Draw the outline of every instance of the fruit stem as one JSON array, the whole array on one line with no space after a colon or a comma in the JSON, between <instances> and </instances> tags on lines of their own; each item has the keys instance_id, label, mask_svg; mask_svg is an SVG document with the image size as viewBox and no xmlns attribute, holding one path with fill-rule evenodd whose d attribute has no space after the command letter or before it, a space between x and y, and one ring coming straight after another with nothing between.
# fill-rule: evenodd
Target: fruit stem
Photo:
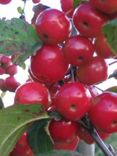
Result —
<instances>
[{"instance_id":1,"label":"fruit stem","mask_svg":"<svg viewBox=\"0 0 117 156\"><path fill-rule=\"evenodd\" d=\"M76 67L75 66L71 66L70 72L71 74L72 82L75 82L76 80Z\"/></svg>"},{"instance_id":2,"label":"fruit stem","mask_svg":"<svg viewBox=\"0 0 117 156\"><path fill-rule=\"evenodd\" d=\"M112 78L117 77L117 72L113 73L108 77L108 79Z\"/></svg>"},{"instance_id":3,"label":"fruit stem","mask_svg":"<svg viewBox=\"0 0 117 156\"><path fill-rule=\"evenodd\" d=\"M114 61L108 64L109 66L114 64L117 63L117 60Z\"/></svg>"},{"instance_id":4,"label":"fruit stem","mask_svg":"<svg viewBox=\"0 0 117 156\"><path fill-rule=\"evenodd\" d=\"M105 91L100 88L94 85L94 87L102 92L103 92Z\"/></svg>"},{"instance_id":5,"label":"fruit stem","mask_svg":"<svg viewBox=\"0 0 117 156\"><path fill-rule=\"evenodd\" d=\"M106 145L99 135L97 131L89 119L88 117L87 119L87 116L83 118L79 123L85 128L95 141L96 143L105 155L106 156L117 156L116 153L115 154L113 147L112 149L112 145L110 149L109 146Z\"/></svg>"},{"instance_id":6,"label":"fruit stem","mask_svg":"<svg viewBox=\"0 0 117 156\"><path fill-rule=\"evenodd\" d=\"M113 154L109 149L102 139L100 137L95 128L93 128L93 129L90 133L89 131L90 134L93 138L102 151L105 155L106 156L116 156L114 155Z\"/></svg>"},{"instance_id":7,"label":"fruit stem","mask_svg":"<svg viewBox=\"0 0 117 156\"><path fill-rule=\"evenodd\" d=\"M19 18L25 20L25 12L26 4L27 0L23 0L24 4L23 7L22 12Z\"/></svg>"}]
</instances>

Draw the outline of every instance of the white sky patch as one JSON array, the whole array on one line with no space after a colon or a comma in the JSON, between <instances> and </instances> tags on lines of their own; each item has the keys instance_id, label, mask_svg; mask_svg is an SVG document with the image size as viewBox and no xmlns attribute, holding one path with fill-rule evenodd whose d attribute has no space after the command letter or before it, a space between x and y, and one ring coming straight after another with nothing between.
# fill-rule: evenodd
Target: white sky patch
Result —
<instances>
[{"instance_id":1,"label":"white sky patch","mask_svg":"<svg viewBox=\"0 0 117 156\"><path fill-rule=\"evenodd\" d=\"M23 7L24 2L21 0L13 0L7 5L0 5L0 18L7 17L5 18L10 19L14 17L19 17L20 15L17 10L18 7ZM27 0L26 8L25 10L26 20L30 22L31 19L33 15L33 13L32 9L34 5L32 2L32 0ZM60 10L61 9L60 4L60 0L41 0L41 4L42 3L53 8L56 8Z\"/></svg>"}]
</instances>

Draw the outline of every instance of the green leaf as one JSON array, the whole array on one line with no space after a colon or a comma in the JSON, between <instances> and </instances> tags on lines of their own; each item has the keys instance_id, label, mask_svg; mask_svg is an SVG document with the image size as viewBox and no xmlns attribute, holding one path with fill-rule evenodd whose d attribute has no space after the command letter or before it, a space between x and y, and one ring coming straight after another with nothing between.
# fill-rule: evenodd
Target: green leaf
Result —
<instances>
[{"instance_id":1,"label":"green leaf","mask_svg":"<svg viewBox=\"0 0 117 156\"><path fill-rule=\"evenodd\" d=\"M113 92L117 93L117 86L113 86L115 87L111 87L107 89L105 90L107 91Z\"/></svg>"},{"instance_id":2,"label":"green leaf","mask_svg":"<svg viewBox=\"0 0 117 156\"><path fill-rule=\"evenodd\" d=\"M29 144L33 151L35 155L36 156L38 156L39 153L48 153L51 149L52 151L53 145L52 140L51 140L49 135L47 134L47 130L46 128L48 121L47 119L42 119L44 120L37 121L31 125L31 127L29 129L28 134L28 138Z\"/></svg>"},{"instance_id":3,"label":"green leaf","mask_svg":"<svg viewBox=\"0 0 117 156\"><path fill-rule=\"evenodd\" d=\"M115 54L116 56L117 52L117 19L114 19L114 20L107 22L103 27L103 32L111 49L112 49L113 54Z\"/></svg>"},{"instance_id":4,"label":"green leaf","mask_svg":"<svg viewBox=\"0 0 117 156\"><path fill-rule=\"evenodd\" d=\"M0 153L2 153L2 156L9 156L9 154L12 150L14 146L15 145L17 140L20 136L27 128L27 124L29 124L35 121L47 118L49 118L49 116L45 113L47 112L42 112L42 109L40 105L38 104L34 104L32 105L19 105L11 106L7 108L5 108L0 110Z\"/></svg>"},{"instance_id":5,"label":"green leaf","mask_svg":"<svg viewBox=\"0 0 117 156\"><path fill-rule=\"evenodd\" d=\"M76 8L80 3L88 1L86 0L74 0L74 8Z\"/></svg>"},{"instance_id":6,"label":"green leaf","mask_svg":"<svg viewBox=\"0 0 117 156\"><path fill-rule=\"evenodd\" d=\"M19 14L22 14L23 13L23 9L21 7L17 7L17 10Z\"/></svg>"},{"instance_id":7,"label":"green leaf","mask_svg":"<svg viewBox=\"0 0 117 156\"><path fill-rule=\"evenodd\" d=\"M38 156L84 156L82 155L77 152L72 151L58 150L54 150L52 151L51 151L45 154L42 153L37 155Z\"/></svg>"},{"instance_id":8,"label":"green leaf","mask_svg":"<svg viewBox=\"0 0 117 156\"><path fill-rule=\"evenodd\" d=\"M21 66L25 63L23 62L36 51L35 50L41 46L42 44L42 43L39 38L35 30L31 24L29 24L25 21L21 19L17 18L14 18L10 20L0 19L0 53L8 55L12 55L15 54L15 57L16 55L14 62Z\"/></svg>"},{"instance_id":9,"label":"green leaf","mask_svg":"<svg viewBox=\"0 0 117 156\"><path fill-rule=\"evenodd\" d=\"M83 0L74 0L74 8L76 8L82 1Z\"/></svg>"}]
</instances>

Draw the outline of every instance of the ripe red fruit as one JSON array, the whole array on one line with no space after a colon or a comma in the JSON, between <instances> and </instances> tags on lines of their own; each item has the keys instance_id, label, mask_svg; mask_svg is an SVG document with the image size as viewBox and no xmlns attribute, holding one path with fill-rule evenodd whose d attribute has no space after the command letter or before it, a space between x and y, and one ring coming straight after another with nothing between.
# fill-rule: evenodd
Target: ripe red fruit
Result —
<instances>
[{"instance_id":1,"label":"ripe red fruit","mask_svg":"<svg viewBox=\"0 0 117 156\"><path fill-rule=\"evenodd\" d=\"M86 129L79 124L76 126L78 126L77 129L77 134L79 138L80 136L80 139L84 140L87 144L91 144L95 143L95 141ZM102 140L104 140L108 138L110 134L109 133L105 133L101 131L98 130L98 133Z\"/></svg>"},{"instance_id":2,"label":"ripe red fruit","mask_svg":"<svg viewBox=\"0 0 117 156\"><path fill-rule=\"evenodd\" d=\"M100 10L101 11L105 13L110 14L117 12L117 0L90 0L90 2L95 8Z\"/></svg>"},{"instance_id":3,"label":"ripe red fruit","mask_svg":"<svg viewBox=\"0 0 117 156\"><path fill-rule=\"evenodd\" d=\"M102 27L104 24L106 20L106 18L102 13L95 9L89 4L91 3L82 3L84 4L80 4L75 10L73 16L73 21L76 28L81 34L87 37L95 37L102 33Z\"/></svg>"},{"instance_id":4,"label":"ripe red fruit","mask_svg":"<svg viewBox=\"0 0 117 156\"><path fill-rule=\"evenodd\" d=\"M40 2L40 0L32 0L33 4L34 2L35 4Z\"/></svg>"},{"instance_id":5,"label":"ripe red fruit","mask_svg":"<svg viewBox=\"0 0 117 156\"><path fill-rule=\"evenodd\" d=\"M67 64L63 54L62 49L58 46L54 46L44 45L37 51L36 55L32 56L31 61L30 70L32 73L40 82L48 84L54 83L63 78L68 68L68 64Z\"/></svg>"},{"instance_id":6,"label":"ripe red fruit","mask_svg":"<svg viewBox=\"0 0 117 156\"><path fill-rule=\"evenodd\" d=\"M92 57L94 52L94 47L92 43L88 38L78 35L77 36L69 37L71 38L67 39L63 48L63 50L66 60L67 58L68 63L74 65L78 66L80 65L86 60Z\"/></svg>"},{"instance_id":7,"label":"ripe red fruit","mask_svg":"<svg viewBox=\"0 0 117 156\"><path fill-rule=\"evenodd\" d=\"M103 58L95 57L94 58L90 58L90 59L84 62L84 64L80 65L78 69L77 70L77 76L80 82L81 82L87 85L91 85L102 82L102 81L106 80L108 75L107 70L108 70L105 60Z\"/></svg>"},{"instance_id":8,"label":"ripe red fruit","mask_svg":"<svg viewBox=\"0 0 117 156\"><path fill-rule=\"evenodd\" d=\"M50 121L48 129L49 129L50 136L51 136L54 142L69 142L75 138L77 133L77 124L75 122L62 120L53 120L51 121Z\"/></svg>"},{"instance_id":9,"label":"ripe red fruit","mask_svg":"<svg viewBox=\"0 0 117 156\"><path fill-rule=\"evenodd\" d=\"M17 82L14 76L10 76L6 78L5 81L4 80L6 90L10 91L11 92L15 92L15 91L18 87L20 84L21 83Z\"/></svg>"},{"instance_id":10,"label":"ripe red fruit","mask_svg":"<svg viewBox=\"0 0 117 156\"><path fill-rule=\"evenodd\" d=\"M67 16L72 17L75 6L74 5L74 0L60 0L61 7L63 11L64 11Z\"/></svg>"},{"instance_id":11,"label":"ripe red fruit","mask_svg":"<svg viewBox=\"0 0 117 156\"><path fill-rule=\"evenodd\" d=\"M17 72L17 65L13 64L9 66L5 69L6 74L12 75L11 76L16 74Z\"/></svg>"},{"instance_id":12,"label":"ripe red fruit","mask_svg":"<svg viewBox=\"0 0 117 156\"><path fill-rule=\"evenodd\" d=\"M0 4L7 4L11 2L13 0L0 0Z\"/></svg>"},{"instance_id":13,"label":"ripe red fruit","mask_svg":"<svg viewBox=\"0 0 117 156\"><path fill-rule=\"evenodd\" d=\"M113 56L114 55L105 37L103 36L105 35L101 35L97 37L94 43L95 49L96 52L98 56L105 58L108 58Z\"/></svg>"},{"instance_id":14,"label":"ripe red fruit","mask_svg":"<svg viewBox=\"0 0 117 156\"><path fill-rule=\"evenodd\" d=\"M91 96L90 95L89 90L82 84L78 82L75 82L71 83L67 83L62 86L56 95L55 99L55 103L56 109L59 113L67 119L75 121L77 121L85 115L89 110L91 106L90 101Z\"/></svg>"},{"instance_id":15,"label":"ripe red fruit","mask_svg":"<svg viewBox=\"0 0 117 156\"><path fill-rule=\"evenodd\" d=\"M55 142L54 145L54 149L59 150L69 150L72 151L70 150L75 151L77 149L79 141L79 138L76 136L74 139L69 142Z\"/></svg>"},{"instance_id":16,"label":"ripe red fruit","mask_svg":"<svg viewBox=\"0 0 117 156\"><path fill-rule=\"evenodd\" d=\"M6 74L5 73L5 72L4 68L0 66L0 75Z\"/></svg>"},{"instance_id":17,"label":"ripe red fruit","mask_svg":"<svg viewBox=\"0 0 117 156\"><path fill-rule=\"evenodd\" d=\"M3 55L2 57L1 55L0 61L1 65L4 69L9 66L10 66L11 62L12 63L11 59L7 56Z\"/></svg>"},{"instance_id":18,"label":"ripe red fruit","mask_svg":"<svg viewBox=\"0 0 117 156\"><path fill-rule=\"evenodd\" d=\"M4 79L0 79L0 90L5 91L7 90L5 84L5 80Z\"/></svg>"},{"instance_id":19,"label":"ripe red fruit","mask_svg":"<svg viewBox=\"0 0 117 156\"><path fill-rule=\"evenodd\" d=\"M29 146L27 139L27 133L25 132L19 139L16 144L13 150L10 154L10 156L34 156L34 155L30 147Z\"/></svg>"},{"instance_id":20,"label":"ripe red fruit","mask_svg":"<svg viewBox=\"0 0 117 156\"><path fill-rule=\"evenodd\" d=\"M56 9L47 9L43 11L38 17L36 21L36 25L35 23L37 33L42 41L48 44L50 44L54 45L62 42L67 39L70 34L71 30L71 27L69 19L66 17L64 13Z\"/></svg>"},{"instance_id":21,"label":"ripe red fruit","mask_svg":"<svg viewBox=\"0 0 117 156\"><path fill-rule=\"evenodd\" d=\"M101 130L106 133L110 133L117 132L117 111L116 113L117 107L117 95L116 93L108 92L107 93L103 93L96 97L92 100L92 105L93 103L91 110L90 108L89 117L90 119L94 125L97 129Z\"/></svg>"},{"instance_id":22,"label":"ripe red fruit","mask_svg":"<svg viewBox=\"0 0 117 156\"><path fill-rule=\"evenodd\" d=\"M18 87L15 94L14 101L15 104L41 104L45 107L43 108L48 108L49 106L49 96L47 88L43 85L37 82L26 82L26 83Z\"/></svg>"}]
</instances>

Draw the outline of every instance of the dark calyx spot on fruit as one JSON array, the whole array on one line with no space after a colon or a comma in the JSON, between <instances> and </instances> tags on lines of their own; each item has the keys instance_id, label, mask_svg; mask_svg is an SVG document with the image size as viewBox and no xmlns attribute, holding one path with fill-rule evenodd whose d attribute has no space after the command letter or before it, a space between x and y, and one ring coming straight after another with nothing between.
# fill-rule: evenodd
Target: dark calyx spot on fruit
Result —
<instances>
[{"instance_id":1,"label":"dark calyx spot on fruit","mask_svg":"<svg viewBox=\"0 0 117 156\"><path fill-rule=\"evenodd\" d=\"M48 35L43 33L43 37L46 39L50 38L48 36Z\"/></svg>"},{"instance_id":2,"label":"dark calyx spot on fruit","mask_svg":"<svg viewBox=\"0 0 117 156\"><path fill-rule=\"evenodd\" d=\"M89 24L85 21L82 23L83 25L86 29L89 28Z\"/></svg>"},{"instance_id":3,"label":"dark calyx spot on fruit","mask_svg":"<svg viewBox=\"0 0 117 156\"><path fill-rule=\"evenodd\" d=\"M77 108L75 104L71 104L70 106L70 110L73 112L75 112Z\"/></svg>"},{"instance_id":4,"label":"dark calyx spot on fruit","mask_svg":"<svg viewBox=\"0 0 117 156\"><path fill-rule=\"evenodd\" d=\"M113 121L112 124L114 128L117 124L117 121Z\"/></svg>"},{"instance_id":5,"label":"dark calyx spot on fruit","mask_svg":"<svg viewBox=\"0 0 117 156\"><path fill-rule=\"evenodd\" d=\"M78 62L83 62L84 58L83 56L79 56L77 59Z\"/></svg>"}]
</instances>

